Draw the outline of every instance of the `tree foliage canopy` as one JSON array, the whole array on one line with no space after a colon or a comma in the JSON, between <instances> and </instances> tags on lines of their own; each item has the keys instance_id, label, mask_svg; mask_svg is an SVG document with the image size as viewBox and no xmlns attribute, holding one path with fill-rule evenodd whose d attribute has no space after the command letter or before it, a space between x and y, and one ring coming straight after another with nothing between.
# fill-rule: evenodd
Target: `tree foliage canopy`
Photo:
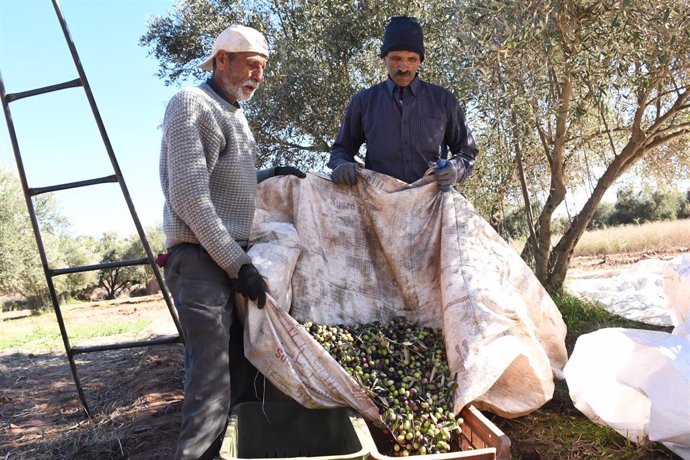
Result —
<instances>
[{"instance_id":1,"label":"tree foliage canopy","mask_svg":"<svg viewBox=\"0 0 690 460\"><path fill-rule=\"evenodd\" d=\"M476 103L495 143L487 145L483 162L500 165L493 170L505 172L498 199L520 190L527 211L535 194L544 204L539 215L527 215L531 231L530 248L534 257L537 276L548 289L556 292L562 286L573 249L592 218L604 194L622 174L646 160L646 168L675 167L674 177L688 170L679 153L687 145L690 129L690 75L690 20L687 14L688 2L667 1L647 2L618 1L538 0L526 2L491 0L466 2L460 30L467 69L474 75ZM551 245L553 214L569 191L584 184L591 186L589 198L557 244Z\"/></svg>"},{"instance_id":2,"label":"tree foliage canopy","mask_svg":"<svg viewBox=\"0 0 690 460\"><path fill-rule=\"evenodd\" d=\"M0 295L21 295L31 307L39 307L50 303L46 279L19 179L15 174L0 168ZM112 233L106 233L99 239L92 236L70 236L68 221L58 212L53 194L34 197L34 205L49 266L55 268L86 266L103 262L142 258L146 254L138 234L123 239ZM153 277L152 269L147 265L79 272L53 277L52 281L60 298L83 298L99 285L106 290L106 295L113 298L129 286L136 284L144 284ZM147 239L154 252L165 250L163 231L159 227L147 229Z\"/></svg>"},{"instance_id":3,"label":"tree foliage canopy","mask_svg":"<svg viewBox=\"0 0 690 460\"><path fill-rule=\"evenodd\" d=\"M40 302L46 298L47 291L45 277L20 182L16 175L0 167L0 236L0 294L19 294L28 299ZM43 233L43 241L47 257L52 260L60 260L59 241L60 235L66 224L66 220L58 213L53 194L36 196L33 204L39 225Z\"/></svg>"},{"instance_id":4,"label":"tree foliage canopy","mask_svg":"<svg viewBox=\"0 0 690 460\"><path fill-rule=\"evenodd\" d=\"M688 209L690 205L687 195L678 191L656 190L635 190L631 185L620 189L617 193L617 201L610 211L606 223L609 225L636 224L655 221L683 219L688 217Z\"/></svg>"},{"instance_id":5,"label":"tree foliage canopy","mask_svg":"<svg viewBox=\"0 0 690 460\"><path fill-rule=\"evenodd\" d=\"M231 23L240 23L255 27L267 36L271 54L262 87L245 107L256 138L261 148L260 164L288 162L318 168L323 165L351 97L358 91L385 78L385 70L378 55L385 25L390 16L404 14L418 17L424 28L427 59L420 70L426 78L438 84L457 87L460 81L457 75L458 42L450 31L456 29L458 11L452 3L391 0L382 2L321 0L269 1L187 0L179 3L175 12L166 17L159 17L150 22L148 31L141 39L141 44L148 47L160 63L159 73L170 85L191 76L199 80L208 76L196 67L211 47L213 38Z\"/></svg>"},{"instance_id":6,"label":"tree foliage canopy","mask_svg":"<svg viewBox=\"0 0 690 460\"><path fill-rule=\"evenodd\" d=\"M212 39L230 23L249 24L268 35L271 52L264 85L246 108L261 150L260 164L285 163L321 168L352 94L386 77L378 53L385 24L390 15L407 14L419 18L425 33L426 58L420 73L426 80L450 88L467 107L468 119L482 150L473 178L464 186L464 191L493 224L499 227L505 201L522 200L537 277L550 291L560 291L573 249L593 218L605 192L625 173L639 167L649 176L672 178L688 174L690 121L690 23L687 0L632 1L628 0L528 0L397 1L272 0L184 0L170 16L153 19L141 41L160 62L160 74L170 84L188 77L203 78L196 66L211 47ZM551 243L553 214L570 190L586 188L589 198L554 247Z\"/></svg>"}]
</instances>

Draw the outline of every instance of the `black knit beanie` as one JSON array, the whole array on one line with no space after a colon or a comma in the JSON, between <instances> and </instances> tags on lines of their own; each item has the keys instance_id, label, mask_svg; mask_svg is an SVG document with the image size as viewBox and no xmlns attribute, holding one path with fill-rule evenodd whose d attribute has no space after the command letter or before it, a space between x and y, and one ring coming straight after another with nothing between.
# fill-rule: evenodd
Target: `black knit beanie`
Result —
<instances>
[{"instance_id":1,"label":"black knit beanie","mask_svg":"<svg viewBox=\"0 0 690 460\"><path fill-rule=\"evenodd\" d=\"M383 57L388 53L392 51L412 51L420 54L420 61L424 61L424 52L423 35L421 27L415 17L401 16L392 16L390 22L386 25L380 56Z\"/></svg>"}]
</instances>

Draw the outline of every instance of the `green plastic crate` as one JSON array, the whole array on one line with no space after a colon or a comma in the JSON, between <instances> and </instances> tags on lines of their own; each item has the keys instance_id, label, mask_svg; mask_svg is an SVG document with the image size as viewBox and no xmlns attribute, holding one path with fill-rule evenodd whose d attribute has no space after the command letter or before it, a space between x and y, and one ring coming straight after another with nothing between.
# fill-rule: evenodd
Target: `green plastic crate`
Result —
<instances>
[{"instance_id":1,"label":"green plastic crate","mask_svg":"<svg viewBox=\"0 0 690 460\"><path fill-rule=\"evenodd\" d=\"M268 458L291 458L306 457L320 459L366 459L368 455L368 445L364 440L368 434L366 423L357 413L348 408L325 409L307 409L297 403L289 401L272 402L248 402L239 404L232 410L226 435L220 452L223 458L263 459Z\"/></svg>"}]
</instances>

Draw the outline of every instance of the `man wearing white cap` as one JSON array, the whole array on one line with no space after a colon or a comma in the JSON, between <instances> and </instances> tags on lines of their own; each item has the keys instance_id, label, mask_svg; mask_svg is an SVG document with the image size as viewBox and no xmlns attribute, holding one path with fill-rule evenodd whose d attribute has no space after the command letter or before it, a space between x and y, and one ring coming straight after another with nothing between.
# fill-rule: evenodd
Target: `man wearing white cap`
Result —
<instances>
[{"instance_id":1,"label":"man wearing white cap","mask_svg":"<svg viewBox=\"0 0 690 460\"><path fill-rule=\"evenodd\" d=\"M233 297L235 291L257 302L259 309L265 305L267 289L265 281L245 252L254 215L257 182L276 175L293 175L305 178L304 173L293 167L278 167L256 171L257 146L239 102L249 100L263 80L269 53L266 38L257 30L235 24L224 30L216 39L211 53L199 67L212 72L212 77L197 87L185 88L173 96L165 112L160 162L160 178L165 199L163 223L169 257L164 263L166 283L171 291L180 319L185 346L185 376L181 426L175 458L184 459L213 458L220 448L231 404L230 368L237 364L230 357L231 324L236 323L232 335L237 336L237 324L234 320Z\"/></svg>"}]
</instances>

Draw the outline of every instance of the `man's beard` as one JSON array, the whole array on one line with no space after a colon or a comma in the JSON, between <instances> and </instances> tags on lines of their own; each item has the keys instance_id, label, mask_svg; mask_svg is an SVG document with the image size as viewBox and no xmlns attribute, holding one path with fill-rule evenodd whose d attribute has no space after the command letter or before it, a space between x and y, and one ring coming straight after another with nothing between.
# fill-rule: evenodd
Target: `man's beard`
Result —
<instances>
[{"instance_id":1,"label":"man's beard","mask_svg":"<svg viewBox=\"0 0 690 460\"><path fill-rule=\"evenodd\" d=\"M248 79L238 84L226 83L226 89L227 93L236 101L247 101L251 99L255 91L258 87L258 83L252 79Z\"/></svg>"}]
</instances>

